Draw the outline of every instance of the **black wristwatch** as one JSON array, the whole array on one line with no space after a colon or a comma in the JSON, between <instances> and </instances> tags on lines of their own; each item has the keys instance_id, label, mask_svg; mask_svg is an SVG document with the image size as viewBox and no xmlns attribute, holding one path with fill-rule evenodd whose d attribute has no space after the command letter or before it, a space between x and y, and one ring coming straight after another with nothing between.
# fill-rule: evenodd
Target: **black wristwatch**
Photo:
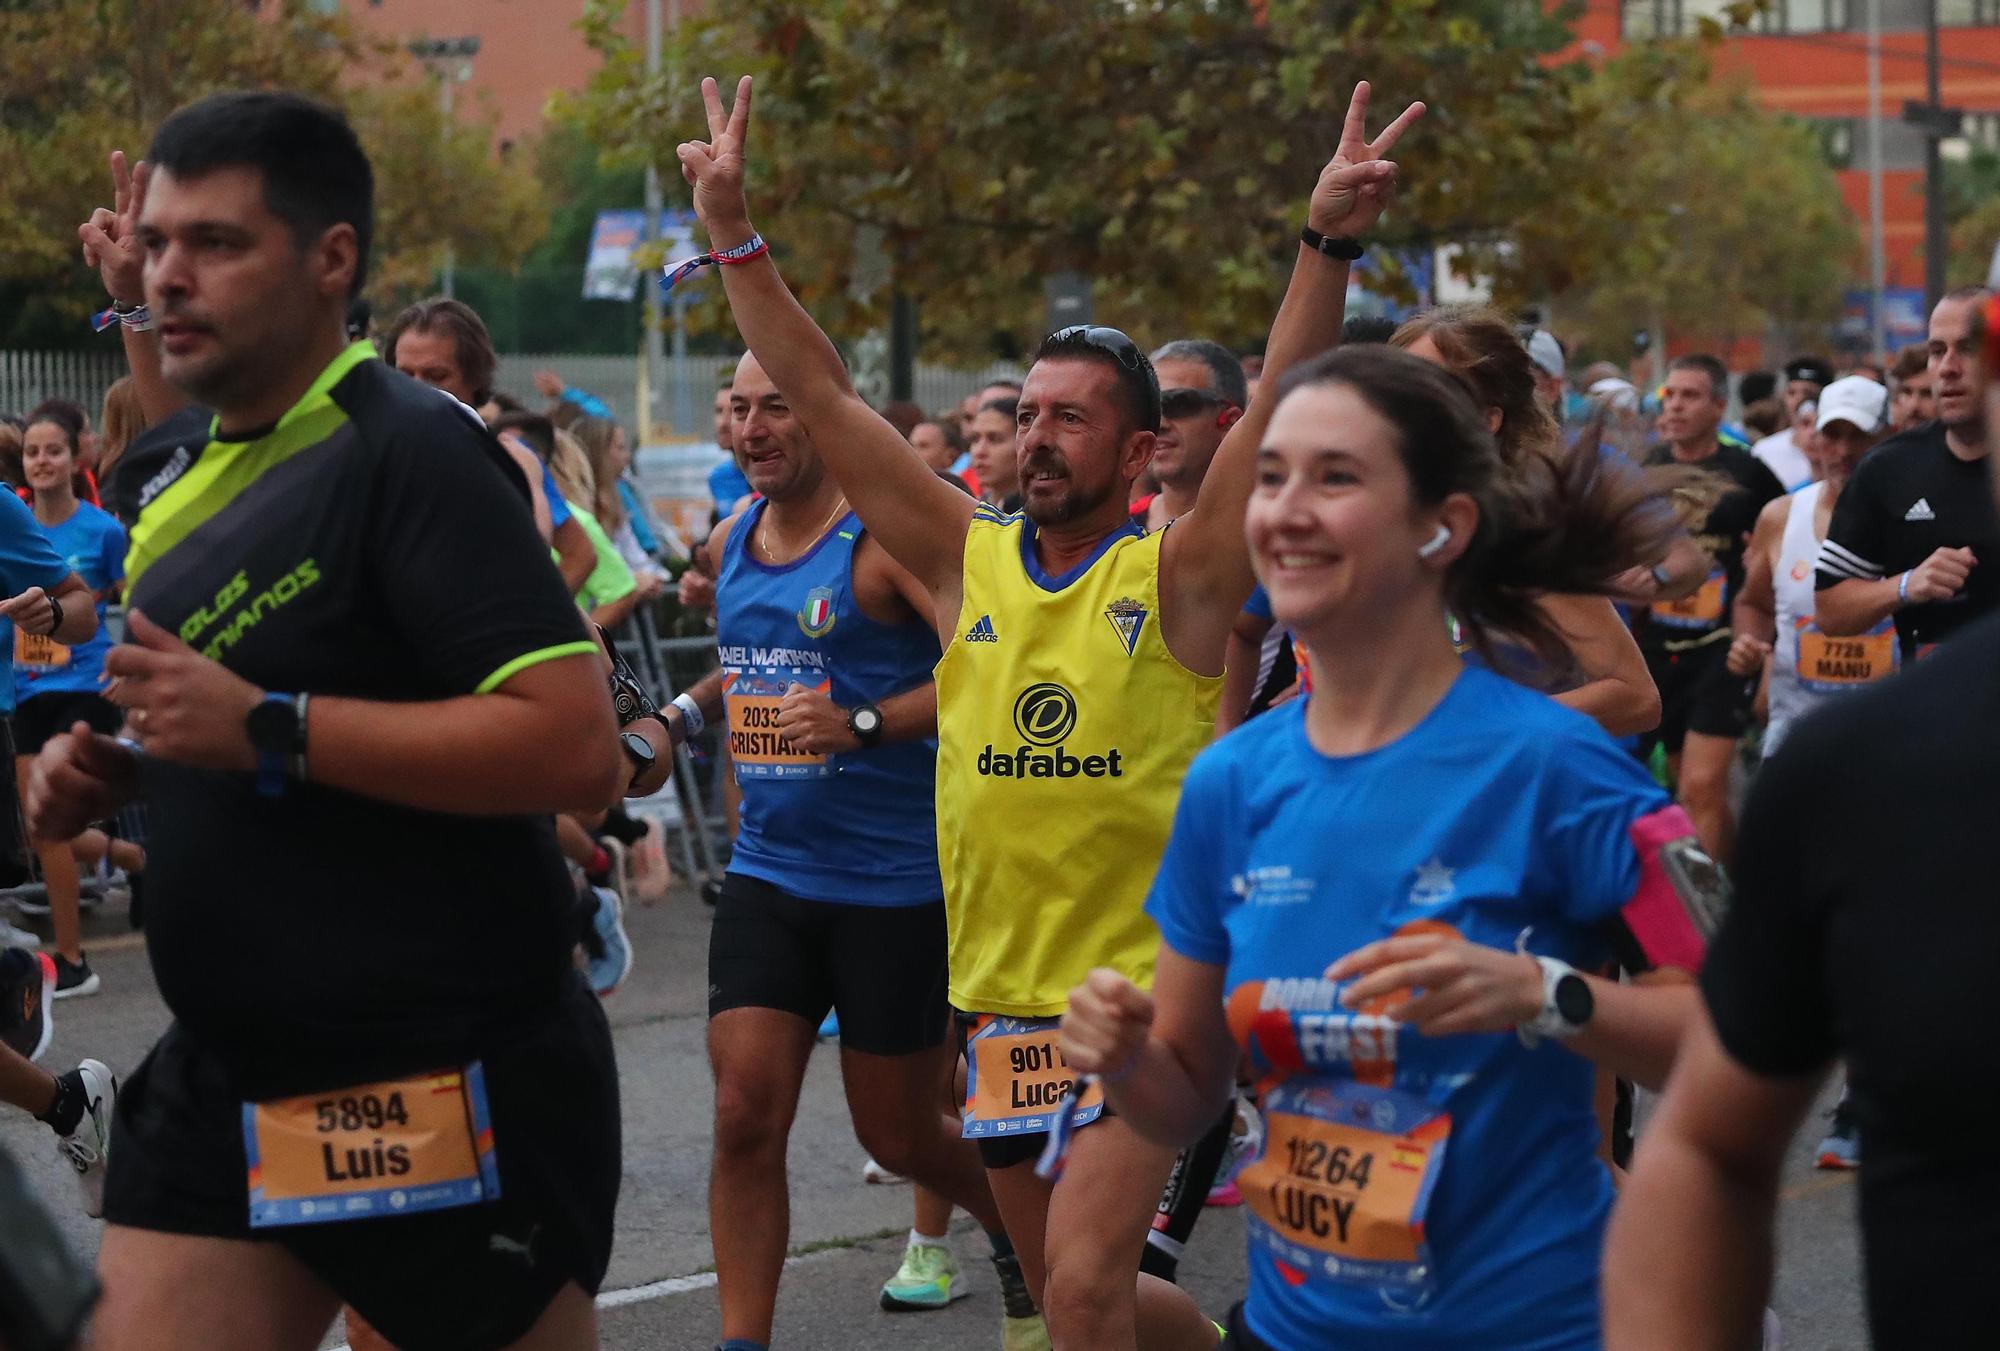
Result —
<instances>
[{"instance_id":1,"label":"black wristwatch","mask_svg":"<svg viewBox=\"0 0 2000 1351\"><path fill-rule=\"evenodd\" d=\"M621 747L634 766L634 770L627 783L634 782L654 767L657 757L652 745L640 734L628 730L620 733Z\"/></svg>"},{"instance_id":2,"label":"black wristwatch","mask_svg":"<svg viewBox=\"0 0 2000 1351\"><path fill-rule=\"evenodd\" d=\"M1336 260L1353 261L1362 257L1365 251L1361 243L1350 237L1328 237L1307 224L1301 229L1300 240L1305 246Z\"/></svg>"},{"instance_id":3,"label":"black wristwatch","mask_svg":"<svg viewBox=\"0 0 2000 1351\"><path fill-rule=\"evenodd\" d=\"M307 746L307 722L308 694L266 693L246 717L246 733L258 756L257 790L264 796L280 796L284 791L287 779L304 780Z\"/></svg>"},{"instance_id":4,"label":"black wristwatch","mask_svg":"<svg viewBox=\"0 0 2000 1351\"><path fill-rule=\"evenodd\" d=\"M872 748L880 742L884 728L884 719L880 708L872 704L863 703L849 710L847 717L847 727L864 748Z\"/></svg>"},{"instance_id":5,"label":"black wristwatch","mask_svg":"<svg viewBox=\"0 0 2000 1351\"><path fill-rule=\"evenodd\" d=\"M48 594L47 598L52 611L52 617L51 626L46 636L52 637L60 627L64 618L64 611L58 599L53 594Z\"/></svg>"}]
</instances>

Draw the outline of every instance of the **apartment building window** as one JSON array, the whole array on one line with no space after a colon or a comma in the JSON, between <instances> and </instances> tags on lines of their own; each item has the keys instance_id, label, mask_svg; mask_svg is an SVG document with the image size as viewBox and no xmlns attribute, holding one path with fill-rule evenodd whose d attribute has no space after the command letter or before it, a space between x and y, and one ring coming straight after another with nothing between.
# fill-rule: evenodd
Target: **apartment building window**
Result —
<instances>
[{"instance_id":1,"label":"apartment building window","mask_svg":"<svg viewBox=\"0 0 2000 1351\"><path fill-rule=\"evenodd\" d=\"M2000 0L1938 0L1938 25L1955 27L2000 25Z\"/></svg>"},{"instance_id":2,"label":"apartment building window","mask_svg":"<svg viewBox=\"0 0 2000 1351\"><path fill-rule=\"evenodd\" d=\"M1621 34L1629 39L1687 36L1699 31L1703 19L1711 20L1730 31L1749 35L1845 31L1853 25L1853 0L1773 0L1750 16L1747 26L1735 27L1731 10L1738 8L1737 0L1620 0ZM1941 4L1976 6L1990 10L2000 8L2000 0L1940 0Z\"/></svg>"}]
</instances>

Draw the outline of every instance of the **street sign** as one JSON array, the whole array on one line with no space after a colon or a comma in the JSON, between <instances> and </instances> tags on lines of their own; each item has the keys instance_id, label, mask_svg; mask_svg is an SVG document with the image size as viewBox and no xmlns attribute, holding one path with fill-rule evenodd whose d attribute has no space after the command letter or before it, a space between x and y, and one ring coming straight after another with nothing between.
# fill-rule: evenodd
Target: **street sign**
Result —
<instances>
[{"instance_id":1,"label":"street sign","mask_svg":"<svg viewBox=\"0 0 2000 1351\"><path fill-rule=\"evenodd\" d=\"M1965 110L1961 108L1937 106L1918 101L1905 101L1901 120L1921 128L1940 139L1952 139L1964 135Z\"/></svg>"}]
</instances>

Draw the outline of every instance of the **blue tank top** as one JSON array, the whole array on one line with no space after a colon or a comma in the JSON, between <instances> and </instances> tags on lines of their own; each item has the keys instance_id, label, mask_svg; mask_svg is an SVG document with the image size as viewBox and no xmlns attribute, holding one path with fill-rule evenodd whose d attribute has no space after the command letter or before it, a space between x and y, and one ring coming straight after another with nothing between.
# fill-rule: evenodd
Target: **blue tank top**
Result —
<instances>
[{"instance_id":1,"label":"blue tank top","mask_svg":"<svg viewBox=\"0 0 2000 1351\"><path fill-rule=\"evenodd\" d=\"M898 907L941 900L935 825L935 737L829 756L806 753L779 735L776 716L784 693L794 683L822 690L841 708L879 702L929 681L940 652L935 632L920 621L885 626L861 613L852 591L853 558L863 533L859 518L850 512L800 558L776 567L759 562L748 549L766 503L758 500L744 515L726 542L718 580L718 648L723 675L730 752L742 793L739 834L729 869L804 899Z\"/></svg>"}]
</instances>

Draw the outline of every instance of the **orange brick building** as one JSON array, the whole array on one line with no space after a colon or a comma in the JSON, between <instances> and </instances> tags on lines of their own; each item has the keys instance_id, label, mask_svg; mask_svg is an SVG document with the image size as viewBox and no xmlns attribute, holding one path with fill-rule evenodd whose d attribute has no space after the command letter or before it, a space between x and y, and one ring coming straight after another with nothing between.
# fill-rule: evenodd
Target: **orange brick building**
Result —
<instances>
[{"instance_id":1,"label":"orange brick building","mask_svg":"<svg viewBox=\"0 0 2000 1351\"><path fill-rule=\"evenodd\" d=\"M1717 60L1718 71L1747 74L1766 107L1818 122L1863 242L1868 243L1867 0L1771 0L1746 31L1729 36ZM1890 289L1924 287L1923 139L1919 129L1900 120L1905 102L1925 99L1924 0L1880 0L1885 283ZM2000 148L2000 0L1938 0L1942 103L1965 109L1967 138ZM1624 44L1693 31L1701 17L1722 17L1729 0L1586 0L1588 8L1575 27L1578 40L1614 54ZM1865 265L1856 287L1866 285Z\"/></svg>"}]
</instances>

